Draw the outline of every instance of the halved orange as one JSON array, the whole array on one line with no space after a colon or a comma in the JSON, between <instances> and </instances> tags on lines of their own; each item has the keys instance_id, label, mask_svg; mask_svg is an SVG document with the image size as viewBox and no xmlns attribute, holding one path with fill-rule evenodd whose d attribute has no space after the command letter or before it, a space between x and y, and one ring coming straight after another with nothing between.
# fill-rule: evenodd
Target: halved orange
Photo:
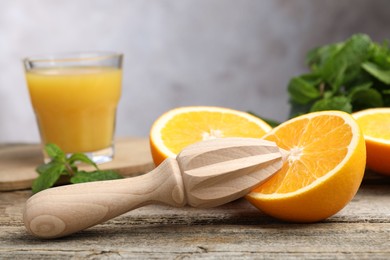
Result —
<instances>
[{"instance_id":1,"label":"halved orange","mask_svg":"<svg viewBox=\"0 0 390 260\"><path fill-rule=\"evenodd\" d=\"M289 120L275 128L262 138L273 141L280 147L288 151L289 155L281 170L274 175L266 182L251 192L246 197L253 205L265 213L279 219L294 222L313 222L322 220L333 215L342 209L355 195L361 183L364 174L366 154L364 138L356 121L349 114L338 111L322 111L308 114Z\"/></svg>"},{"instance_id":2,"label":"halved orange","mask_svg":"<svg viewBox=\"0 0 390 260\"><path fill-rule=\"evenodd\" d=\"M372 108L353 113L353 116L356 120L360 126L363 132L366 143L367 155L367 168L372 169L373 171L387 175L390 175L390 108Z\"/></svg>"},{"instance_id":3,"label":"halved orange","mask_svg":"<svg viewBox=\"0 0 390 260\"><path fill-rule=\"evenodd\" d=\"M196 142L212 138L231 137L244 137L259 138L272 129L265 121L248 113L226 108L205 106L190 106L177 108L169 111L160 116L154 123L150 132L150 144L153 160L156 165L160 164L163 160L169 157L175 158L180 151L187 146Z\"/></svg>"}]
</instances>

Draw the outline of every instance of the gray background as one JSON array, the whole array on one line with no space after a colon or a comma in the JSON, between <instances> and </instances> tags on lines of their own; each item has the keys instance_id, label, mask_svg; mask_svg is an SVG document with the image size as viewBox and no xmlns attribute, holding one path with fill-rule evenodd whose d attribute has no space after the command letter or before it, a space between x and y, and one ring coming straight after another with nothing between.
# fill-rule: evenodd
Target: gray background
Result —
<instances>
[{"instance_id":1,"label":"gray background","mask_svg":"<svg viewBox=\"0 0 390 260\"><path fill-rule=\"evenodd\" d=\"M305 54L309 49L324 44L343 40L357 32L367 33L376 41L390 40L390 1L382 0L212 0L15 0L0 2L0 142L38 141L39 137L25 82L21 60L25 56L54 52L94 50L111 50L125 53L123 92L118 111L117 136L147 136L152 123L160 114L173 107L189 105L208 105L223 106L246 111L250 110L264 116L279 120L287 119L289 112L288 98L286 88L290 78L307 70L304 63Z\"/></svg>"}]
</instances>

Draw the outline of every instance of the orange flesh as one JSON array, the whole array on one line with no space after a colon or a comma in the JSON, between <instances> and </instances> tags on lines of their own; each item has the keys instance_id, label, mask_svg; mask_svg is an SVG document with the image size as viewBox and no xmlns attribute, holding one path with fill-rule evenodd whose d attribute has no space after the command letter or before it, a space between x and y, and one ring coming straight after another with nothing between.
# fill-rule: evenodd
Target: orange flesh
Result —
<instances>
[{"instance_id":1,"label":"orange flesh","mask_svg":"<svg viewBox=\"0 0 390 260\"><path fill-rule=\"evenodd\" d=\"M352 137L350 126L344 123L343 119L327 115L316 117L310 120L306 119L295 121L287 128L281 128L273 134L266 135L264 139L276 142L282 148L290 152L290 157L278 174L276 174L268 181L253 191L265 194L280 193L287 193L296 191L307 186L333 169L344 159L348 151L348 145L350 144Z\"/></svg>"},{"instance_id":2,"label":"orange flesh","mask_svg":"<svg viewBox=\"0 0 390 260\"><path fill-rule=\"evenodd\" d=\"M390 140L390 114L388 113L380 113L376 114L370 114L364 115L358 118L357 120L363 131L365 135L370 136L376 138L380 138L388 140Z\"/></svg>"},{"instance_id":3,"label":"orange flesh","mask_svg":"<svg viewBox=\"0 0 390 260\"><path fill-rule=\"evenodd\" d=\"M235 137L233 136L246 137L259 138L266 133L259 125L246 119L233 114L219 112L201 111L199 112L194 112L179 114L170 120L161 131L161 135L165 146L169 148L172 152L177 154L185 147L196 142L210 138L225 137Z\"/></svg>"}]
</instances>

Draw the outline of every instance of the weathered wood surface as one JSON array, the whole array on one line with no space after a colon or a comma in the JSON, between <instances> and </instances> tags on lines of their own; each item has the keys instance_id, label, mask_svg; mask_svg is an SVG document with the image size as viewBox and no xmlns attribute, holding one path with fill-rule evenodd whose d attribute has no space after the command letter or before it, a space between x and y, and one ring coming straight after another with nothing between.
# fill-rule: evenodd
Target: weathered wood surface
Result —
<instances>
[{"instance_id":1,"label":"weathered wood surface","mask_svg":"<svg viewBox=\"0 0 390 260\"><path fill-rule=\"evenodd\" d=\"M242 199L214 209L176 208L152 205L137 209L110 221L65 238L45 241L37 239L27 234L22 221L22 209L27 198L31 195L30 191L0 192L0 259L141 259L145 258L178 259L206 258L217 259L223 258L256 259L390 259L390 178L374 176L366 179L355 198L341 212L322 222L313 224L293 224L281 222L266 216Z\"/></svg>"}]
</instances>

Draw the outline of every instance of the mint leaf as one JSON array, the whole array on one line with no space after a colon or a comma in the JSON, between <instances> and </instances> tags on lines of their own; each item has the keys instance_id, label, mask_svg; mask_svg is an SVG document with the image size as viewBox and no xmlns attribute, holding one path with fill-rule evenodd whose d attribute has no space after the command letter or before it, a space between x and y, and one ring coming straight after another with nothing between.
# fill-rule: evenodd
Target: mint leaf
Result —
<instances>
[{"instance_id":1,"label":"mint leaf","mask_svg":"<svg viewBox=\"0 0 390 260\"><path fill-rule=\"evenodd\" d=\"M317 101L312 107L310 111L312 112L316 111L333 110L339 110L344 111L348 113L352 113L352 106L349 98L342 96L335 96L337 97L333 97Z\"/></svg>"},{"instance_id":2,"label":"mint leaf","mask_svg":"<svg viewBox=\"0 0 390 260\"><path fill-rule=\"evenodd\" d=\"M41 170L40 174L37 179L35 179L32 185L32 192L35 193L51 187L56 183L59 178L63 173L65 169L65 166L61 164L57 163L52 163L50 166L43 169L45 167L37 167Z\"/></svg>"},{"instance_id":3,"label":"mint leaf","mask_svg":"<svg viewBox=\"0 0 390 260\"><path fill-rule=\"evenodd\" d=\"M381 93L378 90L371 88L373 83L369 82L367 83L353 87L348 95L354 108L354 110L359 110L371 107L382 107L384 104Z\"/></svg>"},{"instance_id":4,"label":"mint leaf","mask_svg":"<svg viewBox=\"0 0 390 260\"><path fill-rule=\"evenodd\" d=\"M121 175L113 171L100 171L94 162L84 154L80 153L76 153L72 155L67 159L65 154L56 144L47 144L45 147L46 153L53 159L48 163L39 165L36 169L39 175L34 181L32 187L33 194L51 187L57 182L61 175L69 176L71 183L77 183L81 182L105 180L123 178ZM93 165L97 170L92 172L78 171L76 164L77 162L81 162L91 165Z\"/></svg>"},{"instance_id":5,"label":"mint leaf","mask_svg":"<svg viewBox=\"0 0 390 260\"><path fill-rule=\"evenodd\" d=\"M359 74L361 70L361 64L368 58L371 42L370 38L366 35L362 34L358 34L351 37L341 48L325 61L321 70L321 75L325 80L331 87L334 92L338 92L342 85L346 84Z\"/></svg>"},{"instance_id":6,"label":"mint leaf","mask_svg":"<svg viewBox=\"0 0 390 260\"><path fill-rule=\"evenodd\" d=\"M310 66L313 71L316 71L317 68L321 67L324 63L344 46L344 43L338 43L336 44L332 44L321 47L316 48L309 51L306 57L306 63Z\"/></svg>"},{"instance_id":7,"label":"mint leaf","mask_svg":"<svg viewBox=\"0 0 390 260\"><path fill-rule=\"evenodd\" d=\"M312 111L336 109L350 112L372 107L390 106L390 49L389 44L386 40L383 44L374 43L367 34L356 34L342 42L321 46L311 50L307 53L306 62L309 67L310 72L292 78L287 87L290 99L290 117Z\"/></svg>"},{"instance_id":8,"label":"mint leaf","mask_svg":"<svg viewBox=\"0 0 390 260\"><path fill-rule=\"evenodd\" d=\"M379 66L383 69L387 70L390 69L390 49L387 41L381 45L377 44L373 44L371 47L371 56L369 59L369 61Z\"/></svg>"},{"instance_id":9,"label":"mint leaf","mask_svg":"<svg viewBox=\"0 0 390 260\"><path fill-rule=\"evenodd\" d=\"M56 145L51 143L47 144L46 143L45 150L49 157L58 160L65 160L66 156L64 152Z\"/></svg>"},{"instance_id":10,"label":"mint leaf","mask_svg":"<svg viewBox=\"0 0 390 260\"><path fill-rule=\"evenodd\" d=\"M381 95L377 90L373 89L369 88L371 89L359 89L351 93L350 97L351 99L351 103L352 103L355 110L359 110L368 108L373 107L382 107L383 105L383 100Z\"/></svg>"},{"instance_id":11,"label":"mint leaf","mask_svg":"<svg viewBox=\"0 0 390 260\"><path fill-rule=\"evenodd\" d=\"M78 172L70 179L71 183L79 183L97 181L108 180L119 179L123 178L123 177L114 171L104 171L98 170L92 172L80 171Z\"/></svg>"},{"instance_id":12,"label":"mint leaf","mask_svg":"<svg viewBox=\"0 0 390 260\"><path fill-rule=\"evenodd\" d=\"M57 161L53 161L53 160L48 163L39 165L36 169L36 171L39 175L40 174L50 171L55 171L61 166L63 166L63 163Z\"/></svg>"},{"instance_id":13,"label":"mint leaf","mask_svg":"<svg viewBox=\"0 0 390 260\"><path fill-rule=\"evenodd\" d=\"M299 104L291 101L290 106L291 104L289 116L291 118L307 113L310 109L313 104L313 103L308 104L304 105Z\"/></svg>"},{"instance_id":14,"label":"mint leaf","mask_svg":"<svg viewBox=\"0 0 390 260\"><path fill-rule=\"evenodd\" d=\"M97 169L98 168L96 164L86 155L81 153L74 153L76 154L72 154L68 161L71 165L74 165L75 162L82 162L93 166Z\"/></svg>"},{"instance_id":15,"label":"mint leaf","mask_svg":"<svg viewBox=\"0 0 390 260\"><path fill-rule=\"evenodd\" d=\"M291 79L288 86L288 90L290 97L292 101L302 105L307 104L312 101L317 99L321 96L321 92L317 87L321 81L317 75L311 74L303 75L299 77L295 77Z\"/></svg>"},{"instance_id":16,"label":"mint leaf","mask_svg":"<svg viewBox=\"0 0 390 260\"><path fill-rule=\"evenodd\" d=\"M388 69L386 70L381 68L377 65L373 63L369 62L366 62L362 64L362 67L370 74L374 77L386 84L390 84L390 69Z\"/></svg>"}]
</instances>

